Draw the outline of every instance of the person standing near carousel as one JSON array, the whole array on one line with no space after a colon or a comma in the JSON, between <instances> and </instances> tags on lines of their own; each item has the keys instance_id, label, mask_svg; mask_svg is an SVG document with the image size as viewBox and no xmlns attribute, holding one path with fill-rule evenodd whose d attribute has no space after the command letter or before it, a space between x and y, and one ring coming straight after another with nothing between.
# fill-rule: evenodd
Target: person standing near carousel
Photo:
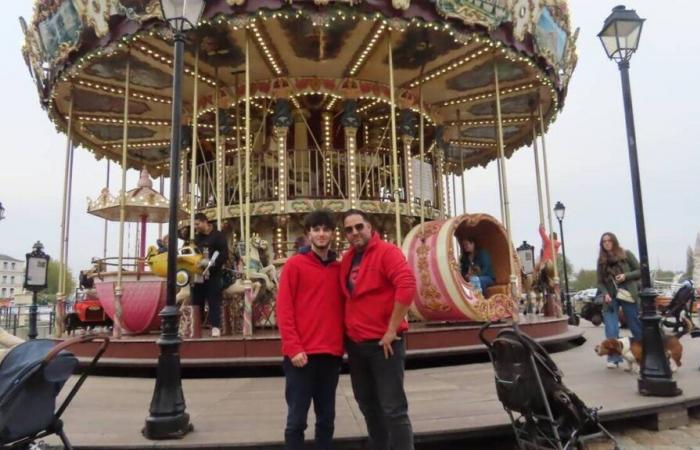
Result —
<instances>
[{"instance_id":1,"label":"person standing near carousel","mask_svg":"<svg viewBox=\"0 0 700 450\"><path fill-rule=\"evenodd\" d=\"M307 426L307 415L312 400L316 416L315 433L315 449L330 450L334 431L335 398L343 352L343 307L340 292L339 264L336 259L336 254L330 249L335 227L331 214L325 210L316 210L305 216L304 229L310 245L300 247L298 252L287 261L281 277L276 303L277 322L282 343L283 365L286 383L285 394L288 410L285 432L285 450L300 450L304 448L304 432Z\"/></svg>"},{"instance_id":2,"label":"person standing near carousel","mask_svg":"<svg viewBox=\"0 0 700 450\"><path fill-rule=\"evenodd\" d=\"M603 297L603 316L606 338L619 338L619 329L618 314L621 307L633 340L642 341L642 326L639 317L639 305L640 300L638 292L639 281L641 277L640 265L633 253L620 247L617 237L612 232L606 232L600 237L600 251L597 266L598 289ZM616 368L623 359L619 356L608 357L607 368Z\"/></svg>"},{"instance_id":3,"label":"person standing near carousel","mask_svg":"<svg viewBox=\"0 0 700 450\"><path fill-rule=\"evenodd\" d=\"M356 209L350 209L343 214L343 228L350 247L341 261L340 281L345 299L345 315L346 347L354 396L365 419L371 448L375 450L414 450L412 425L408 413L408 403L404 389L404 371L406 351L403 334L408 328L406 315L416 293L416 280L401 250L396 246L381 240L378 233L374 231L366 213Z\"/></svg>"},{"instance_id":4,"label":"person standing near carousel","mask_svg":"<svg viewBox=\"0 0 700 450\"><path fill-rule=\"evenodd\" d=\"M194 305L199 306L203 312L204 304L208 304L208 319L211 326L211 337L221 337L220 329L221 313L220 309L223 286L222 277L224 264L228 259L228 247L226 239L223 233L215 228L208 220L205 214L200 212L194 215L194 225L196 233L194 238L195 244L205 256L205 260L209 264L205 271L204 280L194 283L192 300Z\"/></svg>"}]
</instances>

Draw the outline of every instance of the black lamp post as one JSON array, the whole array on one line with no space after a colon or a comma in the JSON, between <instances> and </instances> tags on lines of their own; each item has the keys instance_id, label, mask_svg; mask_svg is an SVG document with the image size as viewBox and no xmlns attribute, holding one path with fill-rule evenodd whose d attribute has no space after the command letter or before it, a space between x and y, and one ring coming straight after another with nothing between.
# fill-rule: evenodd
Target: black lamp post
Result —
<instances>
[{"instance_id":1,"label":"black lamp post","mask_svg":"<svg viewBox=\"0 0 700 450\"><path fill-rule=\"evenodd\" d=\"M181 438L193 429L187 413L182 389L179 351L181 340L178 335L178 314L175 301L176 290L177 226L177 219L179 192L179 176L181 135L181 111L182 103L181 90L185 39L184 32L193 28L201 17L204 7L204 0L160 0L162 12L173 33L174 44L172 103L172 120L171 124L169 224L168 231L170 238L168 242L166 305L161 312L161 336L157 343L160 347L155 388L143 431L144 436L149 439L160 439Z\"/></svg>"},{"instance_id":2,"label":"black lamp post","mask_svg":"<svg viewBox=\"0 0 700 450\"><path fill-rule=\"evenodd\" d=\"M554 211L559 224L563 262L564 282L564 293L562 293L562 299L565 303L568 319L568 324L577 326L578 322L575 316L571 302L568 280L568 272L563 229L563 221L565 214L565 206L559 201L555 204Z\"/></svg>"},{"instance_id":3,"label":"black lamp post","mask_svg":"<svg viewBox=\"0 0 700 450\"><path fill-rule=\"evenodd\" d=\"M46 289L48 282L48 268L50 257L43 252L43 244L38 240L33 246L33 251L26 254L24 288L28 290L32 291L32 304L30 307L28 339L34 339L37 337L37 293L42 290Z\"/></svg>"},{"instance_id":4,"label":"black lamp post","mask_svg":"<svg viewBox=\"0 0 700 450\"><path fill-rule=\"evenodd\" d=\"M602 31L598 34L608 57L618 64L621 75L629 155L641 273L642 290L640 295L642 300L642 323L643 327L642 348L642 361L638 386L639 393L643 395L662 396L676 396L682 393L672 378L672 374L665 353L660 326L660 317L657 313L655 301L656 295L651 286L639 170L629 75L629 61L637 49L644 20L638 16L634 10L629 10L622 6L616 6L605 21Z\"/></svg>"}]
</instances>

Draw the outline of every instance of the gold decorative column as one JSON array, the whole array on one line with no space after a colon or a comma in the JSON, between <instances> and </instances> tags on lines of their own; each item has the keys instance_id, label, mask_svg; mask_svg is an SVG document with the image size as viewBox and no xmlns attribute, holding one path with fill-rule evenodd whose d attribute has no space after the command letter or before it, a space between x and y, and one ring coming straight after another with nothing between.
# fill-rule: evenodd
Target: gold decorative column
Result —
<instances>
[{"instance_id":1,"label":"gold decorative column","mask_svg":"<svg viewBox=\"0 0 700 450\"><path fill-rule=\"evenodd\" d=\"M406 199L408 211L411 216L415 215L414 206L414 191L412 166L411 147L415 137L405 134L402 136L402 140L404 155L404 168L406 176L405 185L406 183Z\"/></svg>"},{"instance_id":2,"label":"gold decorative column","mask_svg":"<svg viewBox=\"0 0 700 450\"><path fill-rule=\"evenodd\" d=\"M348 196L351 208L356 208L358 199L357 186L357 145L356 140L357 132L357 128L352 126L344 126L345 140L345 145L348 157L347 164Z\"/></svg>"}]
</instances>

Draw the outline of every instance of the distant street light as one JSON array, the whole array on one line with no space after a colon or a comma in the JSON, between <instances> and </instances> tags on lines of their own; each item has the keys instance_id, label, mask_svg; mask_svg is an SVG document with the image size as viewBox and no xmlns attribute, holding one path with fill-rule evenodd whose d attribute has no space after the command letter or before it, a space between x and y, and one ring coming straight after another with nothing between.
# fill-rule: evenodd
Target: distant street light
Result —
<instances>
[{"instance_id":1,"label":"distant street light","mask_svg":"<svg viewBox=\"0 0 700 450\"><path fill-rule=\"evenodd\" d=\"M559 223L562 254L563 261L564 283L565 292L562 295L564 303L565 304L568 317L568 323L571 325L578 325L578 320L573 310L570 294L568 280L568 272L563 229L563 221L565 214L565 207L559 200L554 207L555 214Z\"/></svg>"},{"instance_id":2,"label":"distant street light","mask_svg":"<svg viewBox=\"0 0 700 450\"><path fill-rule=\"evenodd\" d=\"M645 19L640 18L634 10L629 10L622 6L615 6L605 22L602 31L598 34L608 57L617 63L621 75L629 157L634 204L641 273L642 290L640 295L642 300L642 322L643 326L642 349L642 360L638 388L639 394L665 397L676 396L682 393L672 378L672 373L667 359L660 327L660 317L657 312L655 301L656 294L651 285L639 169L629 75L629 62L638 47L642 28Z\"/></svg>"},{"instance_id":3,"label":"distant street light","mask_svg":"<svg viewBox=\"0 0 700 450\"><path fill-rule=\"evenodd\" d=\"M179 158L181 142L182 78L184 66L184 57L185 31L193 29L199 21L205 6L204 0L161 0L160 4L163 16L173 32L174 48L170 156L170 183L169 224L168 231L170 238L168 242L166 293L166 304L161 313L161 336L157 343L160 347L155 388L143 431L144 436L149 439L164 439L181 438L193 429L186 408L182 386L179 348L181 340L178 334L178 313L175 300L176 294L177 245L178 239L177 218L179 195Z\"/></svg>"}]
</instances>

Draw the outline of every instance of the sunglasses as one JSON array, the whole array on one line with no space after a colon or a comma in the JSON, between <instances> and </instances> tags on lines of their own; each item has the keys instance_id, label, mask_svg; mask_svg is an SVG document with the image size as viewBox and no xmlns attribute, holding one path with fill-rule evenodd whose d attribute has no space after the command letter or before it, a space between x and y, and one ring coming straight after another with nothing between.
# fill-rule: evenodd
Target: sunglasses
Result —
<instances>
[{"instance_id":1,"label":"sunglasses","mask_svg":"<svg viewBox=\"0 0 700 450\"><path fill-rule=\"evenodd\" d=\"M352 226L350 226L344 227L344 231L346 234L350 234L354 231L352 230L359 232L363 231L365 227L364 223L359 223Z\"/></svg>"}]
</instances>

